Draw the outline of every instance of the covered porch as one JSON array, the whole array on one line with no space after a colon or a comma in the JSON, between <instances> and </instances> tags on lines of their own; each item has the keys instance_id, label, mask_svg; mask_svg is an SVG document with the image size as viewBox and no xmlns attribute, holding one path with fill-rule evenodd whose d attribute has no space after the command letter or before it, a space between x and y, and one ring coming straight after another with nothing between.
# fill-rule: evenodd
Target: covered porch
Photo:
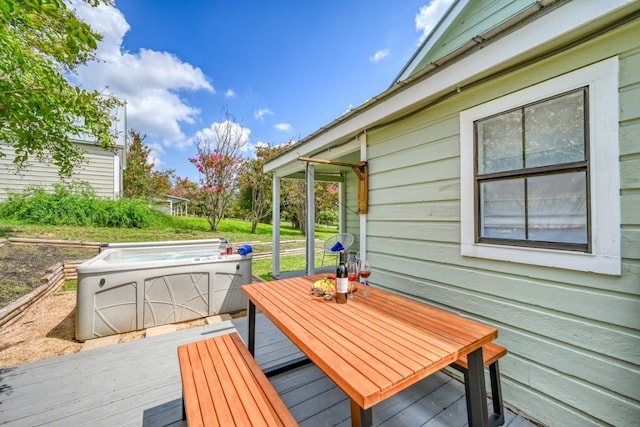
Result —
<instances>
[{"instance_id":1,"label":"covered porch","mask_svg":"<svg viewBox=\"0 0 640 427\"><path fill-rule=\"evenodd\" d=\"M316 195L314 183L319 182L330 182L337 183L339 188L338 199L338 234L350 233L354 238L354 242L345 251L359 253L361 258L366 257L366 247L368 199L368 164L366 158L366 133L350 135L346 141L342 139L333 143L319 151L300 147L302 151L287 152L269 162L265 167L265 172L272 172L273 180L272 202L273 208L273 237L272 276L277 279L303 274L309 275L331 271L335 268L334 263L322 263L322 267L318 267L317 257L327 256L318 250L314 237L316 228L315 208ZM304 272L294 272L280 271L280 258L281 182L286 179L305 180L305 192L306 268Z\"/></svg>"}]
</instances>

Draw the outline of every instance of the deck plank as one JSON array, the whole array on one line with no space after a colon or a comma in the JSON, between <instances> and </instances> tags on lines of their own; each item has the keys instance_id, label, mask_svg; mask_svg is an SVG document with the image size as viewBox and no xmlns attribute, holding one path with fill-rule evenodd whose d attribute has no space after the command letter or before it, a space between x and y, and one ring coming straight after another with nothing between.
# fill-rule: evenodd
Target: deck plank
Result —
<instances>
[{"instance_id":1,"label":"deck plank","mask_svg":"<svg viewBox=\"0 0 640 427\"><path fill-rule=\"evenodd\" d=\"M214 335L237 330L244 340L247 335L247 318L241 318L114 345L8 368L0 369L0 424L23 426L39 425L58 426L78 425L107 426L182 426L181 387L177 350L179 345L207 338ZM438 373L376 406L373 425L461 425L467 423L463 384L444 374ZM272 383L301 426L332 425L350 425L348 400L345 394L316 366L311 364L271 377ZM257 315L256 359L264 370L300 356L300 351L263 315ZM527 420L507 411L507 422L522 427L534 427Z\"/></svg>"}]
</instances>

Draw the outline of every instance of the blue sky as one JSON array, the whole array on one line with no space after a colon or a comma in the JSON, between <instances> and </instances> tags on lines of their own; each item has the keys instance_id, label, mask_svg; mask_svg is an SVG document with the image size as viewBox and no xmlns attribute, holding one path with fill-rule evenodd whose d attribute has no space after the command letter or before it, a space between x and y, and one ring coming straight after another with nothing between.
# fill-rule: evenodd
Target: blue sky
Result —
<instances>
[{"instance_id":1,"label":"blue sky","mask_svg":"<svg viewBox=\"0 0 640 427\"><path fill-rule=\"evenodd\" d=\"M247 139L246 155L251 156L253 147L262 141L275 145L303 138L374 96L386 90L422 40L450 5L453 0L328 0L324 1L174 0L116 0L114 6L87 7L83 2L72 2L79 16L105 37L97 50L100 60L78 70L77 83L89 89L108 90L127 101L127 127L146 135L145 142L151 147L153 160L158 170L175 169L177 175L198 181L197 171L187 159L195 155L197 138L211 138L213 125L223 120L226 109L242 127Z\"/></svg>"}]
</instances>

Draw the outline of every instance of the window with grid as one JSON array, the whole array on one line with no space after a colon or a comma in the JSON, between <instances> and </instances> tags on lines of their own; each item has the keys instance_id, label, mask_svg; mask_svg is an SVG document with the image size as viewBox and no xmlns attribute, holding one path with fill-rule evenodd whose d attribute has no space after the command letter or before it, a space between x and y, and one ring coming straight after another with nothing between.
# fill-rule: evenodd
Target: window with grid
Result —
<instances>
[{"instance_id":1,"label":"window with grid","mask_svg":"<svg viewBox=\"0 0 640 427\"><path fill-rule=\"evenodd\" d=\"M503 96L493 97L487 92L488 101L460 112L460 215L461 235L460 252L462 256L615 275L621 275L621 242L619 132L619 58L612 57L543 81Z\"/></svg>"},{"instance_id":2,"label":"window with grid","mask_svg":"<svg viewBox=\"0 0 640 427\"><path fill-rule=\"evenodd\" d=\"M475 121L474 125L475 145L475 173L477 233L476 240L480 242L564 249L588 252L590 248L588 172L588 87L576 90Z\"/></svg>"}]
</instances>

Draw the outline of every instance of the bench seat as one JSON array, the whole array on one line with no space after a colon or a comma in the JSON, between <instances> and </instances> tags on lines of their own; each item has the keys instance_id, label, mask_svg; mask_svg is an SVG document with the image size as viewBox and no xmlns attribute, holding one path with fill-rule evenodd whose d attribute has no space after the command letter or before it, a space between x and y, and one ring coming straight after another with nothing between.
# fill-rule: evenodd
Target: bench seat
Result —
<instances>
[{"instance_id":1,"label":"bench seat","mask_svg":"<svg viewBox=\"0 0 640 427\"><path fill-rule=\"evenodd\" d=\"M297 423L280 397L251 355L238 334L234 332L177 347L183 387L183 417L189 426L228 426L241 425L264 426L297 426Z\"/></svg>"},{"instance_id":2,"label":"bench seat","mask_svg":"<svg viewBox=\"0 0 640 427\"><path fill-rule=\"evenodd\" d=\"M491 394L493 406L493 413L490 417L490 423L492 427L499 426L505 423L499 372L498 360L507 354L507 348L494 343L489 343L482 346L483 354L483 364L485 368L489 368L491 388ZM469 396L469 390L467 390L468 378L468 364L466 355L457 359L451 366L464 374L464 378L466 395Z\"/></svg>"},{"instance_id":3,"label":"bench seat","mask_svg":"<svg viewBox=\"0 0 640 427\"><path fill-rule=\"evenodd\" d=\"M504 347L494 343L490 343L483 346L483 363L485 367L488 367L499 359L507 354L507 349ZM455 364L465 369L468 369L467 357L463 356L456 360Z\"/></svg>"}]
</instances>

